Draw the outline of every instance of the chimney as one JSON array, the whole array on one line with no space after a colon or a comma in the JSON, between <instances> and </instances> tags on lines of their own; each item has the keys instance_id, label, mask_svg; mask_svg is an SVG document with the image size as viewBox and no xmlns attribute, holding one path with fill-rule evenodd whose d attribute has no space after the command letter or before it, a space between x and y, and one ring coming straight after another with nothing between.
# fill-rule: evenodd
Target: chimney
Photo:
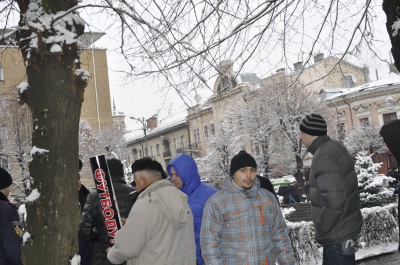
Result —
<instances>
[{"instance_id":1,"label":"chimney","mask_svg":"<svg viewBox=\"0 0 400 265\"><path fill-rule=\"evenodd\" d=\"M295 63L294 64L294 70L296 71L300 71L303 66L303 62L297 62Z\"/></svg>"},{"instance_id":2,"label":"chimney","mask_svg":"<svg viewBox=\"0 0 400 265\"><path fill-rule=\"evenodd\" d=\"M147 129L150 129L151 130L157 127L158 119L157 120L157 115L158 114L154 115L148 119L146 121Z\"/></svg>"},{"instance_id":3,"label":"chimney","mask_svg":"<svg viewBox=\"0 0 400 265\"><path fill-rule=\"evenodd\" d=\"M316 63L323 60L324 58L324 53L319 53L315 55L314 58L314 63Z\"/></svg>"}]
</instances>

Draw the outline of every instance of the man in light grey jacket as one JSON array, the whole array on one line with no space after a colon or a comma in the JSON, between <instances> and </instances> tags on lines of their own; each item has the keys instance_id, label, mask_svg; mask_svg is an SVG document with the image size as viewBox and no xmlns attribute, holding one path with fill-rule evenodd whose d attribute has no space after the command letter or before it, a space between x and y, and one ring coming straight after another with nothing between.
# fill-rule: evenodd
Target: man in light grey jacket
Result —
<instances>
[{"instance_id":1,"label":"man in light grey jacket","mask_svg":"<svg viewBox=\"0 0 400 265\"><path fill-rule=\"evenodd\" d=\"M109 249L107 257L111 263L116 264L127 262L127 265L133 265L137 264L144 265L181 265L196 264L196 249L194 237L193 216L187 201L187 196L178 189L169 181L162 179L162 166L156 161L147 158L135 161L132 165L132 171L137 190L139 194L125 223L121 230L116 233L114 246Z\"/></svg>"}]
</instances>

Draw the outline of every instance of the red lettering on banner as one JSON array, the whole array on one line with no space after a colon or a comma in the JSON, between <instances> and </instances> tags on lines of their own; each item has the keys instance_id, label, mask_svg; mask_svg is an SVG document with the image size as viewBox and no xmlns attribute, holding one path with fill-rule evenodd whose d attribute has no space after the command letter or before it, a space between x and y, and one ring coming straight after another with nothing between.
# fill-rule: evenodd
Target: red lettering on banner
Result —
<instances>
[{"instance_id":1,"label":"red lettering on banner","mask_svg":"<svg viewBox=\"0 0 400 265\"><path fill-rule=\"evenodd\" d=\"M98 182L102 182L104 181L105 173L102 169L96 169L95 172L95 177Z\"/></svg>"},{"instance_id":2,"label":"red lettering on banner","mask_svg":"<svg viewBox=\"0 0 400 265\"><path fill-rule=\"evenodd\" d=\"M105 221L105 225L107 229L111 244L114 244L114 239L115 235L118 230L117 220L115 218L115 213L113 207L113 202L110 195L108 186L107 184L105 171L101 169L95 169L95 175L96 185L99 195L100 203L102 210L103 216Z\"/></svg>"},{"instance_id":3,"label":"red lettering on banner","mask_svg":"<svg viewBox=\"0 0 400 265\"><path fill-rule=\"evenodd\" d=\"M114 218L114 210L111 208L107 208L103 210L103 215L106 219L110 219Z\"/></svg>"},{"instance_id":4,"label":"red lettering on banner","mask_svg":"<svg viewBox=\"0 0 400 265\"><path fill-rule=\"evenodd\" d=\"M105 181L102 182L96 186L101 190L106 191L108 191L108 189L107 185Z\"/></svg>"},{"instance_id":5,"label":"red lettering on banner","mask_svg":"<svg viewBox=\"0 0 400 265\"><path fill-rule=\"evenodd\" d=\"M108 234L109 236L114 238L116 233L118 230L116 229L111 230L113 231L108 231Z\"/></svg>"},{"instance_id":6,"label":"red lettering on banner","mask_svg":"<svg viewBox=\"0 0 400 265\"><path fill-rule=\"evenodd\" d=\"M109 230L117 228L116 220L113 219L113 220L106 219L105 222L105 224L107 228L107 230Z\"/></svg>"},{"instance_id":7,"label":"red lettering on banner","mask_svg":"<svg viewBox=\"0 0 400 265\"><path fill-rule=\"evenodd\" d=\"M104 208L112 207L112 203L110 198L109 196L103 199L100 199L101 207Z\"/></svg>"}]
</instances>

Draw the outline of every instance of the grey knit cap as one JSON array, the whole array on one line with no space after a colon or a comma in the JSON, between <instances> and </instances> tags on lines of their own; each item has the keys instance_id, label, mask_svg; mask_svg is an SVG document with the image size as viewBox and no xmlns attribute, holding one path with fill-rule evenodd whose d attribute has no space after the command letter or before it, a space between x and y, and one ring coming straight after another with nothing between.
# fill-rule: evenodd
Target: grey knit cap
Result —
<instances>
[{"instance_id":1,"label":"grey knit cap","mask_svg":"<svg viewBox=\"0 0 400 265\"><path fill-rule=\"evenodd\" d=\"M319 136L326 135L327 133L327 126L326 122L322 116L318 114L309 114L311 115L306 115L306 116L302 121L300 125L300 131L309 135L315 136Z\"/></svg>"}]
</instances>

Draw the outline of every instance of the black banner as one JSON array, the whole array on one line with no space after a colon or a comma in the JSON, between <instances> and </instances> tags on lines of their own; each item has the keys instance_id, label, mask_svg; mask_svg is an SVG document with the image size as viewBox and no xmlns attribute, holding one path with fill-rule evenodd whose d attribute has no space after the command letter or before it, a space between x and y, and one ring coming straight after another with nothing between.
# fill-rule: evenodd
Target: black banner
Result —
<instances>
[{"instance_id":1,"label":"black banner","mask_svg":"<svg viewBox=\"0 0 400 265\"><path fill-rule=\"evenodd\" d=\"M102 211L103 218L108 234L110 245L113 246L116 232L121 229L121 219L119 213L118 207L109 171L107 162L104 155L100 155L93 157L89 158L92 169L95 185L99 196L100 204Z\"/></svg>"}]
</instances>

